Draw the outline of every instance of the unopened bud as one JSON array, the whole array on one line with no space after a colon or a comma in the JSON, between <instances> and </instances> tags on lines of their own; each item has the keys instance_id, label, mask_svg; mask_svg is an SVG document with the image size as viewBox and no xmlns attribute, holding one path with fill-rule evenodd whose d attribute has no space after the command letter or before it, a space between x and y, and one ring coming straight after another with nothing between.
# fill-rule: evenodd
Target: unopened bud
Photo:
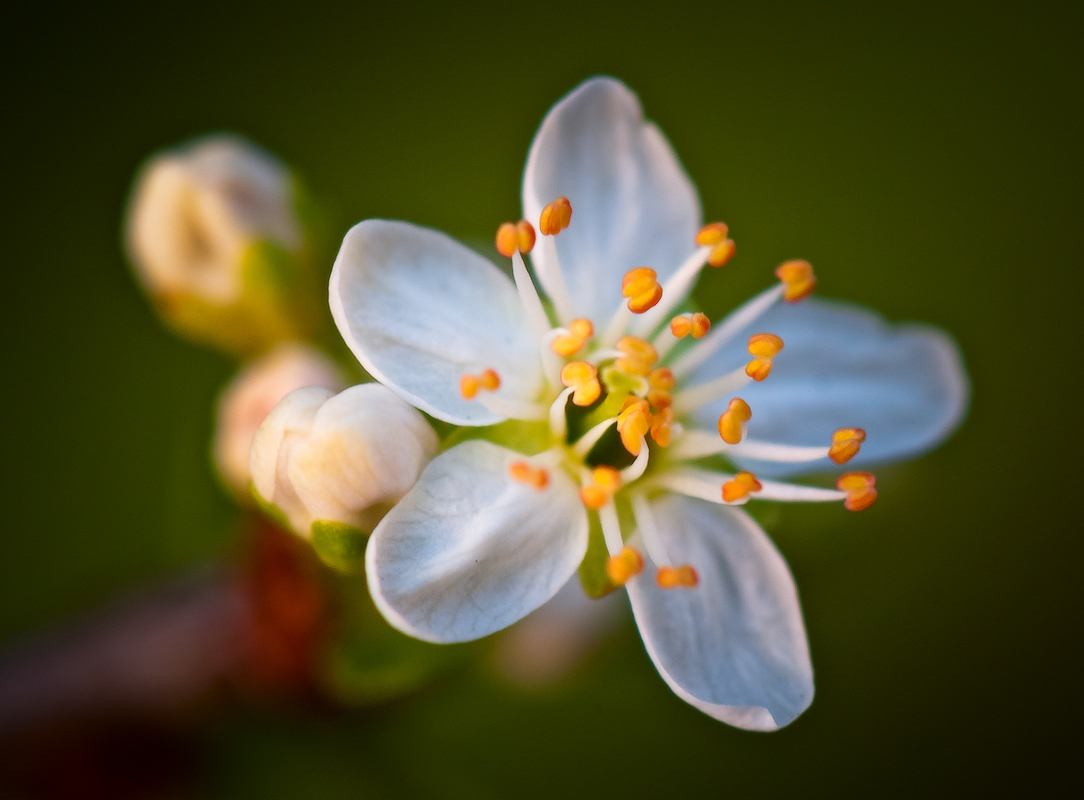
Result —
<instances>
[{"instance_id":1,"label":"unopened bud","mask_svg":"<svg viewBox=\"0 0 1084 800\"><path fill-rule=\"evenodd\" d=\"M423 416L387 388L374 382L351 387L336 395L325 389L310 387L290 392L265 419L253 442L250 464L255 490L264 501L280 509L296 532L308 539L314 520L330 520L370 531L388 509L412 487L421 471L435 454L439 444L436 435Z\"/></svg>"}]
</instances>

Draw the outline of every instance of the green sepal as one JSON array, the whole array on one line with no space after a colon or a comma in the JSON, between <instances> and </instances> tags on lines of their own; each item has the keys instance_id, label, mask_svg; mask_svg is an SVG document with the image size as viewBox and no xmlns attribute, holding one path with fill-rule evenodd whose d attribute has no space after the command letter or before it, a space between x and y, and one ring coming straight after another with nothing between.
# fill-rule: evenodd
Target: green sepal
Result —
<instances>
[{"instance_id":1,"label":"green sepal","mask_svg":"<svg viewBox=\"0 0 1084 800\"><path fill-rule=\"evenodd\" d=\"M262 497L255 487L254 483L250 481L249 486L251 495L254 499L256 504L263 513L285 530L292 530L292 527L285 515L279 508Z\"/></svg>"},{"instance_id":2,"label":"green sepal","mask_svg":"<svg viewBox=\"0 0 1084 800\"><path fill-rule=\"evenodd\" d=\"M361 706L384 702L417 690L433 679L463 664L478 648L473 644L437 645L411 638L391 627L378 612L371 600L363 577L341 578L340 594L349 604L338 636L326 654L322 670L323 683L329 692L345 705Z\"/></svg>"},{"instance_id":3,"label":"green sepal","mask_svg":"<svg viewBox=\"0 0 1084 800\"><path fill-rule=\"evenodd\" d=\"M555 443L548 421L529 421L507 420L494 425L479 427L464 426L452 431L444 441L442 446L445 450L466 440L483 439L527 456L542 452L550 448Z\"/></svg>"},{"instance_id":4,"label":"green sepal","mask_svg":"<svg viewBox=\"0 0 1084 800\"><path fill-rule=\"evenodd\" d=\"M588 545L586 555L579 568L579 575L582 587L587 595L593 598L601 598L618 587L609 577L606 571L606 563L609 556L597 513L589 511L589 522Z\"/></svg>"},{"instance_id":5,"label":"green sepal","mask_svg":"<svg viewBox=\"0 0 1084 800\"><path fill-rule=\"evenodd\" d=\"M311 542L316 553L325 564L338 571L347 574L354 574L363 571L365 551L369 534L358 528L345 523L329 520L315 520L311 527Z\"/></svg>"}]
</instances>

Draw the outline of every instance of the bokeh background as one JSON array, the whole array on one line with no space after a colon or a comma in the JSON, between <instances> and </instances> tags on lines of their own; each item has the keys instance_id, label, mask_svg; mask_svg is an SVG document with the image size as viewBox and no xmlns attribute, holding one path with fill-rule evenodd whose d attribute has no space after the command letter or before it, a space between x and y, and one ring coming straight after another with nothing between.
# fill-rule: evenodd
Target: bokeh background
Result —
<instances>
[{"instance_id":1,"label":"bokeh background","mask_svg":"<svg viewBox=\"0 0 1084 800\"><path fill-rule=\"evenodd\" d=\"M188 797L514 797L953 794L1054 786L1077 753L1081 690L1080 356L1082 19L1068 5L869 4L823 7L744 3L676 3L434 6L185 3L126 9L23 8L5 23L2 215L3 525L0 534L0 643L15 640L125 593L225 557L236 547L237 510L211 477L208 452L214 398L236 365L165 330L138 289L122 251L120 225L132 175L148 153L208 131L240 132L286 159L331 208L338 235L366 216L401 217L479 241L519 213L519 180L528 144L547 107L587 75L609 72L630 84L669 137L700 190L708 219L726 219L739 246L736 260L699 289L703 305L720 311L771 281L769 270L785 258L806 257L817 267L820 293L868 304L894 319L934 322L957 336L973 378L970 418L948 443L926 458L881 472L879 504L859 516L828 508L789 508L770 530L798 580L816 670L817 696L810 710L786 730L766 736L727 728L678 701L657 677L630 623L575 677L539 693L494 682L484 666L464 667L407 699L357 713L243 705L183 727Z\"/></svg>"}]
</instances>

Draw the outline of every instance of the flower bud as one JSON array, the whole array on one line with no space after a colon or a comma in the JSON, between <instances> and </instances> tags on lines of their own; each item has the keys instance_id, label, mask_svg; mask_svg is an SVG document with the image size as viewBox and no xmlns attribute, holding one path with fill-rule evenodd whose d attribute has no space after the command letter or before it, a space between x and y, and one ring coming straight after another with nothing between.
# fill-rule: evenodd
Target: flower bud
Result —
<instances>
[{"instance_id":1,"label":"flower bud","mask_svg":"<svg viewBox=\"0 0 1084 800\"><path fill-rule=\"evenodd\" d=\"M128 211L126 236L129 253L139 280L164 318L182 334L239 353L256 353L283 339L302 338L314 321L313 301L314 271L298 207L297 187L287 167L271 155L238 137L218 134L152 157L136 179Z\"/></svg>"},{"instance_id":2,"label":"flower bud","mask_svg":"<svg viewBox=\"0 0 1084 800\"><path fill-rule=\"evenodd\" d=\"M314 520L329 520L371 531L383 514L413 486L423 468L436 454L439 439L423 416L387 388L374 382L349 388L336 395L324 388L308 387L292 391L266 416L253 441L250 465L255 490L262 499L282 512L296 532L308 539Z\"/></svg>"},{"instance_id":3,"label":"flower bud","mask_svg":"<svg viewBox=\"0 0 1084 800\"><path fill-rule=\"evenodd\" d=\"M284 342L266 355L244 367L225 388L219 397L213 448L214 461L219 474L228 488L240 497L251 499L249 492L250 481L249 458L253 437L267 414L290 392L301 387L316 386L339 392L346 383L335 364L318 350L297 342Z\"/></svg>"}]
</instances>

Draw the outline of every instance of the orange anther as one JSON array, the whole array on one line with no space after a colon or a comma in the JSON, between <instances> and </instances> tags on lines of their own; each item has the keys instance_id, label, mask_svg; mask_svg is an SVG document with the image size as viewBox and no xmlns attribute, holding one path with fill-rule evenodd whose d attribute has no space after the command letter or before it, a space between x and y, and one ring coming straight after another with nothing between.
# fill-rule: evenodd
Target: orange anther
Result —
<instances>
[{"instance_id":1,"label":"orange anther","mask_svg":"<svg viewBox=\"0 0 1084 800\"><path fill-rule=\"evenodd\" d=\"M545 235L555 235L569 226L572 212L572 208L568 199L562 196L544 207L540 215L539 226L540 232Z\"/></svg>"},{"instance_id":2,"label":"orange anther","mask_svg":"<svg viewBox=\"0 0 1084 800\"><path fill-rule=\"evenodd\" d=\"M474 398L480 390L495 391L500 388L501 382L498 374L494 369L490 368L485 370L479 375L464 374L460 379L459 386L461 396L468 400Z\"/></svg>"},{"instance_id":3,"label":"orange anther","mask_svg":"<svg viewBox=\"0 0 1084 800\"><path fill-rule=\"evenodd\" d=\"M695 242L697 246L715 245L726 239L728 234L728 226L722 222L714 222L706 225L700 229L696 236Z\"/></svg>"},{"instance_id":4,"label":"orange anther","mask_svg":"<svg viewBox=\"0 0 1084 800\"><path fill-rule=\"evenodd\" d=\"M694 338L698 339L702 337L710 330L711 324L707 316L698 312L678 315L673 318L670 323L671 333L678 338L683 338L691 334Z\"/></svg>"},{"instance_id":5,"label":"orange anther","mask_svg":"<svg viewBox=\"0 0 1084 800\"><path fill-rule=\"evenodd\" d=\"M520 461L511 463L509 470L511 477L518 482L527 484L538 490L542 490L548 487L549 483L549 474L546 469L533 467L527 462Z\"/></svg>"},{"instance_id":6,"label":"orange anther","mask_svg":"<svg viewBox=\"0 0 1084 800\"><path fill-rule=\"evenodd\" d=\"M569 357L579 351L594 334L593 323L587 319L576 319L569 322L568 333L556 336L551 345L554 352L563 357Z\"/></svg>"},{"instance_id":7,"label":"orange anther","mask_svg":"<svg viewBox=\"0 0 1084 800\"><path fill-rule=\"evenodd\" d=\"M664 409L669 409L673 403L673 398L670 392L663 390L649 389L645 396L651 406L660 411Z\"/></svg>"},{"instance_id":8,"label":"orange anther","mask_svg":"<svg viewBox=\"0 0 1084 800\"><path fill-rule=\"evenodd\" d=\"M648 267L637 267L627 272L624 276L622 282L622 295L628 299L628 309L637 314L643 313L656 305L662 297L662 287L657 281L656 271Z\"/></svg>"},{"instance_id":9,"label":"orange anther","mask_svg":"<svg viewBox=\"0 0 1084 800\"><path fill-rule=\"evenodd\" d=\"M605 492L596 486L588 485L581 488L580 493L581 501L584 506L591 510L597 510L602 508L610 500L610 495Z\"/></svg>"},{"instance_id":10,"label":"orange anther","mask_svg":"<svg viewBox=\"0 0 1084 800\"><path fill-rule=\"evenodd\" d=\"M746 472L740 472L735 475L733 479L722 484L722 497L725 503L731 503L746 497L751 493L760 491L762 486L752 473Z\"/></svg>"},{"instance_id":11,"label":"orange anther","mask_svg":"<svg viewBox=\"0 0 1084 800\"><path fill-rule=\"evenodd\" d=\"M642 572L644 564L641 554L634 548L626 546L615 556L609 557L606 563L606 572L611 581L617 585L623 585L632 577Z\"/></svg>"},{"instance_id":12,"label":"orange anther","mask_svg":"<svg viewBox=\"0 0 1084 800\"><path fill-rule=\"evenodd\" d=\"M783 349L784 345L783 340L779 337L770 333L759 333L751 336L748 342L748 352L752 355L759 357L766 357L770 358L776 355Z\"/></svg>"},{"instance_id":13,"label":"orange anther","mask_svg":"<svg viewBox=\"0 0 1084 800\"><path fill-rule=\"evenodd\" d=\"M750 361L746 366L745 370L746 374L754 380L759 382L765 380L769 375L773 365L772 358L758 357Z\"/></svg>"},{"instance_id":14,"label":"orange anther","mask_svg":"<svg viewBox=\"0 0 1084 800\"><path fill-rule=\"evenodd\" d=\"M632 336L624 336L616 343L616 348L626 355L614 361L614 366L626 374L647 377L651 372L653 365L658 361L658 354L654 347L643 339Z\"/></svg>"},{"instance_id":15,"label":"orange anther","mask_svg":"<svg viewBox=\"0 0 1084 800\"><path fill-rule=\"evenodd\" d=\"M712 250L708 255L707 262L710 266L718 268L726 264L733 256L736 250L736 243L731 239L727 239L715 245Z\"/></svg>"},{"instance_id":16,"label":"orange anther","mask_svg":"<svg viewBox=\"0 0 1084 800\"><path fill-rule=\"evenodd\" d=\"M648 377L649 386L653 389L670 392L673 389L676 383L672 370L664 367L653 370Z\"/></svg>"},{"instance_id":17,"label":"orange anther","mask_svg":"<svg viewBox=\"0 0 1084 800\"><path fill-rule=\"evenodd\" d=\"M582 503L589 509L597 510L605 506L616 492L620 489L621 481L620 473L614 468L607 466L599 466L591 471L591 483L583 486L580 493Z\"/></svg>"},{"instance_id":18,"label":"orange anther","mask_svg":"<svg viewBox=\"0 0 1084 800\"><path fill-rule=\"evenodd\" d=\"M812 267L809 262L802 260L793 260L783 263L775 272L776 276L785 284L784 299L789 302L797 302L811 293L817 284Z\"/></svg>"},{"instance_id":19,"label":"orange anther","mask_svg":"<svg viewBox=\"0 0 1084 800\"><path fill-rule=\"evenodd\" d=\"M648 403L643 400L630 398L631 402L618 414L617 427L623 445L629 453L636 457L640 452L642 439L649 431L651 427L651 421Z\"/></svg>"},{"instance_id":20,"label":"orange anther","mask_svg":"<svg viewBox=\"0 0 1084 800\"><path fill-rule=\"evenodd\" d=\"M696 570L690 565L683 565L676 568L667 566L659 567L656 574L656 584L662 588L670 589L679 587L692 588L698 585L699 579Z\"/></svg>"},{"instance_id":21,"label":"orange anther","mask_svg":"<svg viewBox=\"0 0 1084 800\"><path fill-rule=\"evenodd\" d=\"M866 433L862 428L843 428L834 432L828 454L830 459L838 464L846 463L860 451L861 443L865 441Z\"/></svg>"},{"instance_id":22,"label":"orange anther","mask_svg":"<svg viewBox=\"0 0 1084 800\"><path fill-rule=\"evenodd\" d=\"M739 398L733 398L728 405L727 410L720 417L718 423L719 434L724 441L729 444L739 444L744 434L743 423L748 421L751 417L751 409L745 401Z\"/></svg>"},{"instance_id":23,"label":"orange anther","mask_svg":"<svg viewBox=\"0 0 1084 800\"><path fill-rule=\"evenodd\" d=\"M844 503L845 508L852 511L859 511L869 507L876 500L877 492L874 487L876 482L875 476L867 472L853 472L842 475L837 482L837 489L847 492L847 497Z\"/></svg>"},{"instance_id":24,"label":"orange anther","mask_svg":"<svg viewBox=\"0 0 1084 800\"><path fill-rule=\"evenodd\" d=\"M498 229L496 236L496 245L498 252L507 257L512 257L517 250L523 253L529 253L533 248L535 241L535 233L533 227L526 220L522 220L517 223L508 222L501 225Z\"/></svg>"},{"instance_id":25,"label":"orange anther","mask_svg":"<svg viewBox=\"0 0 1084 800\"><path fill-rule=\"evenodd\" d=\"M650 433L654 441L661 447L665 447L669 446L671 439L671 429L674 419L673 409L667 406L662 408L659 412L651 417Z\"/></svg>"},{"instance_id":26,"label":"orange anther","mask_svg":"<svg viewBox=\"0 0 1084 800\"><path fill-rule=\"evenodd\" d=\"M601 394L601 385L597 378L597 370L592 364L580 361L567 364L561 371L561 381L567 387L576 387L573 396L573 403L578 406L588 406L595 402Z\"/></svg>"}]
</instances>

